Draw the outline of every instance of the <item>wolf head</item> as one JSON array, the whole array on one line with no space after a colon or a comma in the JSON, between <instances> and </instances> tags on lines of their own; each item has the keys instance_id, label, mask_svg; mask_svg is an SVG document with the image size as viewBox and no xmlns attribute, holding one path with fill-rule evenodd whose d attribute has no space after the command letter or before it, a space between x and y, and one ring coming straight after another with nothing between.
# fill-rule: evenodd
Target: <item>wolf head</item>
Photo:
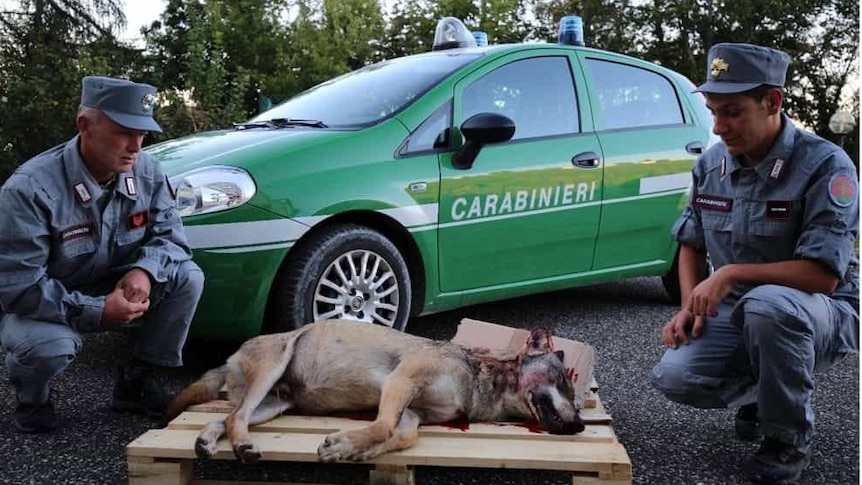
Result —
<instances>
[{"instance_id":1,"label":"wolf head","mask_svg":"<svg viewBox=\"0 0 862 485\"><path fill-rule=\"evenodd\" d=\"M574 389L563 363L563 351L554 351L552 335L543 326L532 330L519 356L520 364L519 390L536 419L550 434L573 434L583 431L585 426L573 405Z\"/></svg>"}]
</instances>

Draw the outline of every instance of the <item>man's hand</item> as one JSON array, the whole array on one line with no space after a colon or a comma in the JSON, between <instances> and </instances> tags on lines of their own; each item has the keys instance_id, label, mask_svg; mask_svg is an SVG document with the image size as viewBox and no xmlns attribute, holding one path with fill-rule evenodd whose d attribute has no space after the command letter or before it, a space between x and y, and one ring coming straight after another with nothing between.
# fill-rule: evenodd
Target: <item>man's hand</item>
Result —
<instances>
[{"instance_id":1,"label":"man's hand","mask_svg":"<svg viewBox=\"0 0 862 485\"><path fill-rule=\"evenodd\" d=\"M148 274L143 270L139 268L134 268L124 275L122 279L117 284L115 289L122 289L124 297L128 302L135 303L141 303L149 299L151 291L151 282Z\"/></svg>"},{"instance_id":2,"label":"man's hand","mask_svg":"<svg viewBox=\"0 0 862 485\"><path fill-rule=\"evenodd\" d=\"M732 265L726 265L716 271L706 279L699 283L690 293L688 307L693 315L700 316L716 316L718 313L718 306L724 298L730 294L734 284L730 276L730 270Z\"/></svg>"},{"instance_id":3,"label":"man's hand","mask_svg":"<svg viewBox=\"0 0 862 485\"><path fill-rule=\"evenodd\" d=\"M696 339L700 337L707 317L718 315L717 307L721 302L731 291L734 283L730 275L730 264L718 270L697 285L690 293L688 300L683 308L661 329L661 340L667 347L676 349L679 341L687 345L689 341L686 331L691 327L691 338Z\"/></svg>"},{"instance_id":4,"label":"man's hand","mask_svg":"<svg viewBox=\"0 0 862 485\"><path fill-rule=\"evenodd\" d=\"M149 309L149 298L141 302L131 302L124 296L124 290L118 286L116 289L106 296L101 320L104 325L113 326L117 326L126 324L142 316Z\"/></svg>"},{"instance_id":5,"label":"man's hand","mask_svg":"<svg viewBox=\"0 0 862 485\"><path fill-rule=\"evenodd\" d=\"M679 341L687 345L689 341L687 334L688 327L691 327L691 336L693 340L699 337L705 323L705 317L693 314L689 309L685 308L674 315L670 321L665 324L661 331L661 340L669 348L676 349Z\"/></svg>"}]
</instances>

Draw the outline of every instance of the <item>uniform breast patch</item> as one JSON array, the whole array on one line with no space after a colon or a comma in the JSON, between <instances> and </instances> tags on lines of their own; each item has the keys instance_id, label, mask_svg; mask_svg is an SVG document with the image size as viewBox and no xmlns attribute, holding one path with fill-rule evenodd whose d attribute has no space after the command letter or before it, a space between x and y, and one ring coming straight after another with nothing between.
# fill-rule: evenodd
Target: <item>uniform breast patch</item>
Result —
<instances>
[{"instance_id":1,"label":"uniform breast patch","mask_svg":"<svg viewBox=\"0 0 862 485\"><path fill-rule=\"evenodd\" d=\"M149 211L142 211L137 213L130 215L127 220L129 230L138 229L136 228L145 227L148 223Z\"/></svg>"},{"instance_id":2,"label":"uniform breast patch","mask_svg":"<svg viewBox=\"0 0 862 485\"><path fill-rule=\"evenodd\" d=\"M713 210L723 212L729 212L732 210L733 200L729 198L720 197L709 195L697 194L694 199L693 205L701 209L708 210Z\"/></svg>"},{"instance_id":3,"label":"uniform breast patch","mask_svg":"<svg viewBox=\"0 0 862 485\"><path fill-rule=\"evenodd\" d=\"M790 219L792 214L792 201L774 200L770 200L766 202L766 217L769 219Z\"/></svg>"},{"instance_id":4,"label":"uniform breast patch","mask_svg":"<svg viewBox=\"0 0 862 485\"><path fill-rule=\"evenodd\" d=\"M90 223L91 224L84 224L72 226L61 231L60 236L62 243L67 243L76 240L86 238L93 238L94 225Z\"/></svg>"},{"instance_id":5,"label":"uniform breast patch","mask_svg":"<svg viewBox=\"0 0 862 485\"><path fill-rule=\"evenodd\" d=\"M840 173L832 176L829 183L829 197L833 203L841 207L848 207L857 198L857 183L855 179L846 174Z\"/></svg>"}]
</instances>

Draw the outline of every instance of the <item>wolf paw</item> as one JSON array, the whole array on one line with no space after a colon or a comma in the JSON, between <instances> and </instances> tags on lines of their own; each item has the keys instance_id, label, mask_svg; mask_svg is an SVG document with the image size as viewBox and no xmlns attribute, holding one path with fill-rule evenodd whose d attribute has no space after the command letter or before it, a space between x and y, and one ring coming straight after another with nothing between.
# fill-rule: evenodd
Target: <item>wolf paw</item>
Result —
<instances>
[{"instance_id":1,"label":"wolf paw","mask_svg":"<svg viewBox=\"0 0 862 485\"><path fill-rule=\"evenodd\" d=\"M217 441L209 440L204 438L198 437L195 443L195 452L197 457L201 459L208 459L212 457L215 453L217 448Z\"/></svg>"},{"instance_id":2,"label":"wolf paw","mask_svg":"<svg viewBox=\"0 0 862 485\"><path fill-rule=\"evenodd\" d=\"M243 444L233 446L236 457L244 464L254 464L261 460L262 455L255 445L250 443Z\"/></svg>"},{"instance_id":3,"label":"wolf paw","mask_svg":"<svg viewBox=\"0 0 862 485\"><path fill-rule=\"evenodd\" d=\"M341 433L336 433L326 437L324 441L318 448L318 456L321 462L332 462L342 460L354 460L355 451L348 437Z\"/></svg>"}]
</instances>

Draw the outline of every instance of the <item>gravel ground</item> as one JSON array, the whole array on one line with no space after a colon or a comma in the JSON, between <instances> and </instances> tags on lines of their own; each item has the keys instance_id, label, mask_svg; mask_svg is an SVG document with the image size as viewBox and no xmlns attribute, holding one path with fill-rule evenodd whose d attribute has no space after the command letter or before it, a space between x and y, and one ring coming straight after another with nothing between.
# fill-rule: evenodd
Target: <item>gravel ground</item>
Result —
<instances>
[{"instance_id":1,"label":"gravel ground","mask_svg":"<svg viewBox=\"0 0 862 485\"><path fill-rule=\"evenodd\" d=\"M668 402L648 386L647 373L663 352L657 331L676 309L667 301L658 278L638 278L621 282L480 305L412 320L407 327L410 332L438 339L451 339L461 318L471 318L524 328L542 324L559 336L591 343L597 350L596 377L603 402L612 416L619 439L627 449L633 465L634 485L730 485L748 483L739 476L738 467L757 447L734 440L731 410L698 410ZM27 436L15 433L11 421L14 402L5 367L0 358L0 484L125 484L127 480L124 446L152 425L147 419L113 413L107 408L116 364L126 350L126 338L118 333L87 336L83 353L55 382L53 395L60 417L60 429L49 435ZM817 430L813 463L803 476L801 484L859 485L859 360L854 356L818 378L814 401ZM367 465L269 464L244 466L231 462L197 463L194 468L196 478L346 484L367 483ZM570 475L560 472L418 467L415 475L420 485L467 484L571 484ZM199 344L188 349L186 367L164 376L165 385L176 392L216 362L204 358ZM221 348L219 353L224 356L229 349Z\"/></svg>"}]
</instances>

